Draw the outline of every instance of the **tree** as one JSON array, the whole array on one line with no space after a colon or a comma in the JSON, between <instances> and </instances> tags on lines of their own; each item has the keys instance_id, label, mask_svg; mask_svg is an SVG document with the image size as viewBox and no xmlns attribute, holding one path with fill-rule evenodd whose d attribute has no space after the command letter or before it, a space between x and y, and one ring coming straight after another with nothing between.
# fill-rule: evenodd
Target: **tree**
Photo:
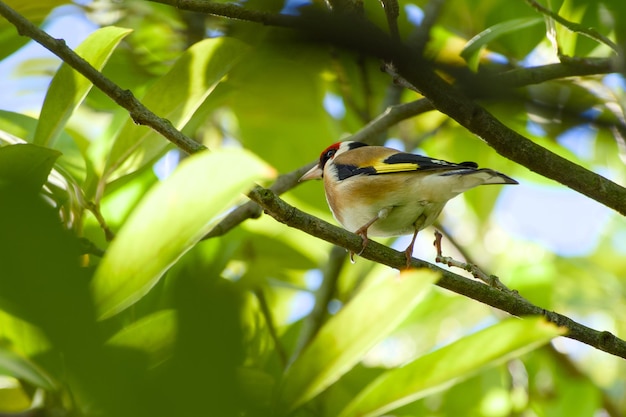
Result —
<instances>
[{"instance_id":1,"label":"tree","mask_svg":"<svg viewBox=\"0 0 626 417\"><path fill-rule=\"evenodd\" d=\"M45 16L65 1L0 2L3 61L31 38L60 57L38 117L11 111L0 111L0 307L0 375L4 375L0 413L22 412L28 415L413 416L432 415L619 416L626 410L623 380L626 352L624 316L624 250L626 190L617 183L624 181L624 44L626 7L618 0L596 2L478 1L336 1L305 3L253 0L240 5L192 0L87 2L73 8L99 26L74 50L45 32ZM360 252L362 239L331 224L321 187L296 182L323 148L350 132L350 139L394 145L451 161L473 160L511 175L522 183L513 190L478 188L451 202L438 227L445 232L444 253L453 257L435 257L430 230L422 231L411 270L404 271L404 254L372 241L353 265L345 250ZM592 224L589 247L572 254L534 241L497 216L542 212L525 227L549 227L543 216L567 219L562 234L573 241L575 229ZM580 201L596 201L593 214Z\"/></svg>"}]
</instances>

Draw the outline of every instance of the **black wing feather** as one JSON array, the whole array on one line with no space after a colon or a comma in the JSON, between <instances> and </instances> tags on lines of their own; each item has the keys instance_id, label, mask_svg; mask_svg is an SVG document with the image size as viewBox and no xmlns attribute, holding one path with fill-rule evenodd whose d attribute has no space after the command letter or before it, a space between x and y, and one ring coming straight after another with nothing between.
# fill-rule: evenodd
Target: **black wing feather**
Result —
<instances>
[{"instance_id":1,"label":"black wing feather","mask_svg":"<svg viewBox=\"0 0 626 417\"><path fill-rule=\"evenodd\" d=\"M398 153L388 157L384 162L390 164L399 164L404 163L417 164L420 170L450 169L461 168L466 168L475 169L479 166L474 162L465 162L458 164L414 154L408 153Z\"/></svg>"}]
</instances>

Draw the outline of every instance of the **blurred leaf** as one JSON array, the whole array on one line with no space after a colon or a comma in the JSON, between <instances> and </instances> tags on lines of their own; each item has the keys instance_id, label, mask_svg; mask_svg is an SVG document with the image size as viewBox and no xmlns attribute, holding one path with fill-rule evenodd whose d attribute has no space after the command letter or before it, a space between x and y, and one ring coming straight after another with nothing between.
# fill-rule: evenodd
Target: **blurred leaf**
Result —
<instances>
[{"instance_id":1,"label":"blurred leaf","mask_svg":"<svg viewBox=\"0 0 626 417\"><path fill-rule=\"evenodd\" d=\"M246 57L245 65L238 65L229 76L227 83L234 88L230 98L230 107L237 118L238 136L246 148L251 150L282 172L288 172L304 164L319 158L319 153L330 144L337 141L341 131L333 129L332 119L322 106L324 95L322 87L322 73L328 66L328 54L324 51L286 42L268 43L255 46ZM272 142L276 146L267 146Z\"/></svg>"},{"instance_id":2,"label":"blurred leaf","mask_svg":"<svg viewBox=\"0 0 626 417\"><path fill-rule=\"evenodd\" d=\"M283 380L279 406L286 411L293 409L314 397L347 372L377 343L396 327L425 295L439 275L430 271L422 269L405 272L396 278L386 277L366 287L335 316L330 319L320 330L308 346L287 371Z\"/></svg>"},{"instance_id":3,"label":"blurred leaf","mask_svg":"<svg viewBox=\"0 0 626 417\"><path fill-rule=\"evenodd\" d=\"M29 359L16 353L11 350L4 347L0 346L0 374L10 375L18 379L24 380L36 386L49 390L54 390L57 384L55 382L46 372Z\"/></svg>"},{"instance_id":4,"label":"blurred leaf","mask_svg":"<svg viewBox=\"0 0 626 417\"><path fill-rule=\"evenodd\" d=\"M60 68L52 80L42 107L39 121L34 139L35 144L50 146L55 140L74 111L82 102L93 85L89 80L65 63ZM77 47L75 52L92 65L95 69L100 70L105 64L113 51L122 39L129 34L132 30L110 26L95 31Z\"/></svg>"},{"instance_id":5,"label":"blurred leaf","mask_svg":"<svg viewBox=\"0 0 626 417\"><path fill-rule=\"evenodd\" d=\"M0 141L4 141L8 143L21 143L21 141L32 142L38 121L37 119L22 114L5 111L0 111ZM76 139L63 130L59 136L55 145L55 149L62 153L57 161L58 165L72 175L76 182L81 182L86 175L87 165ZM2 132L5 132L17 137L18 141L4 136Z\"/></svg>"},{"instance_id":6,"label":"blurred leaf","mask_svg":"<svg viewBox=\"0 0 626 417\"><path fill-rule=\"evenodd\" d=\"M47 178L56 160L61 154L57 151L31 144L17 144L6 146L0 148L0 183L11 184L20 184L20 187L24 187L35 192L41 189Z\"/></svg>"},{"instance_id":7,"label":"blurred leaf","mask_svg":"<svg viewBox=\"0 0 626 417\"><path fill-rule=\"evenodd\" d=\"M40 329L25 321L19 318L0 310L0 344L4 345L19 354L29 357L50 349L50 344Z\"/></svg>"},{"instance_id":8,"label":"blurred leaf","mask_svg":"<svg viewBox=\"0 0 626 417\"><path fill-rule=\"evenodd\" d=\"M340 417L359 416L377 416L445 388L460 380L468 377L484 367L498 363L526 352L546 343L554 337L564 334L564 330L546 323L543 318L531 318L525 319L511 318L496 325L466 337L452 344L421 357L407 365L387 372L376 379L357 396L341 413Z\"/></svg>"},{"instance_id":9,"label":"blurred leaf","mask_svg":"<svg viewBox=\"0 0 626 417\"><path fill-rule=\"evenodd\" d=\"M147 352L153 365L161 363L171 355L176 341L176 318L174 310L162 310L148 316L140 319L124 328L109 339L107 343L114 346L130 348Z\"/></svg>"},{"instance_id":10,"label":"blurred leaf","mask_svg":"<svg viewBox=\"0 0 626 417\"><path fill-rule=\"evenodd\" d=\"M31 408L31 399L20 382L12 377L0 377L0 381L2 381L2 387L0 387L0 413L10 416L19 415L23 412Z\"/></svg>"},{"instance_id":11,"label":"blurred leaf","mask_svg":"<svg viewBox=\"0 0 626 417\"><path fill-rule=\"evenodd\" d=\"M235 283L210 274L212 267L211 263L199 264L194 261L187 263L177 264L168 277L172 284L172 297L177 319L177 341L172 359L164 366L162 379L158 383L167 389L169 406L173 407L160 415L198 416L206 414L207 408L210 404L211 415L220 416L235 416L248 414L235 411L245 407L245 400L239 387L238 370L245 360L242 323L243 293Z\"/></svg>"},{"instance_id":12,"label":"blurred leaf","mask_svg":"<svg viewBox=\"0 0 626 417\"><path fill-rule=\"evenodd\" d=\"M543 22L543 18L537 17L539 18L521 18L499 23L486 29L468 41L465 47L461 52L461 56L467 61L469 67L474 71L476 71L478 67L480 54L481 50L488 44L499 37L507 33L514 32Z\"/></svg>"},{"instance_id":13,"label":"blurred leaf","mask_svg":"<svg viewBox=\"0 0 626 417\"><path fill-rule=\"evenodd\" d=\"M182 129L219 82L238 61L248 49L247 45L235 39L222 37L215 39L207 39L194 45L185 52L169 72L158 80L148 91L142 100L143 104L157 115L167 119L178 129ZM129 119L119 134L110 153L105 170L105 177L110 181L129 173L150 161L162 152L169 143L160 135L144 126L139 126Z\"/></svg>"},{"instance_id":14,"label":"blurred leaf","mask_svg":"<svg viewBox=\"0 0 626 417\"><path fill-rule=\"evenodd\" d=\"M190 157L164 182L159 184L150 191L135 210L111 245L96 272L92 286L99 318L106 318L124 309L145 295L167 269L209 231L218 215L228 208L231 204L252 186L252 182L270 175L269 168L251 154L235 150L212 153L204 152Z\"/></svg>"}]
</instances>

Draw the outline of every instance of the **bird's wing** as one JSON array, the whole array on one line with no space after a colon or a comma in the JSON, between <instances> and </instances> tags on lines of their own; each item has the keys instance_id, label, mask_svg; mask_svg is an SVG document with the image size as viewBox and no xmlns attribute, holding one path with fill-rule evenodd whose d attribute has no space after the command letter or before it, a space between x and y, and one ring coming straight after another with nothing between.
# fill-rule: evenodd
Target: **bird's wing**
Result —
<instances>
[{"instance_id":1,"label":"bird's wing","mask_svg":"<svg viewBox=\"0 0 626 417\"><path fill-rule=\"evenodd\" d=\"M398 173L433 171L442 171L448 174L466 174L477 171L477 164L470 162L465 162L458 164L414 154L401 152L390 148L374 146L363 146L338 155L334 161L338 179L342 180L359 175L376 175Z\"/></svg>"},{"instance_id":2,"label":"bird's wing","mask_svg":"<svg viewBox=\"0 0 626 417\"><path fill-rule=\"evenodd\" d=\"M475 163L471 162L465 162L458 164L414 154L400 152L392 155L381 161L381 163L375 164L371 167L379 174L415 171L430 171L437 170L446 171L450 170L473 171L479 166Z\"/></svg>"}]
</instances>

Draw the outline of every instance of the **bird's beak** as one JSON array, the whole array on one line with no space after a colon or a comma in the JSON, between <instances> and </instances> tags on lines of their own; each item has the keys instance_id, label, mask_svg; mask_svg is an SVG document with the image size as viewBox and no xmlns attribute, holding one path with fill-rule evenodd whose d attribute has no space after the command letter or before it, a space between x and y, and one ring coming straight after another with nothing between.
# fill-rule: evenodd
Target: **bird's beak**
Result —
<instances>
[{"instance_id":1,"label":"bird's beak","mask_svg":"<svg viewBox=\"0 0 626 417\"><path fill-rule=\"evenodd\" d=\"M316 165L304 174L299 180L299 182L306 181L304 180L321 179L323 176L323 172L321 168L320 168L318 164L316 164Z\"/></svg>"}]
</instances>

